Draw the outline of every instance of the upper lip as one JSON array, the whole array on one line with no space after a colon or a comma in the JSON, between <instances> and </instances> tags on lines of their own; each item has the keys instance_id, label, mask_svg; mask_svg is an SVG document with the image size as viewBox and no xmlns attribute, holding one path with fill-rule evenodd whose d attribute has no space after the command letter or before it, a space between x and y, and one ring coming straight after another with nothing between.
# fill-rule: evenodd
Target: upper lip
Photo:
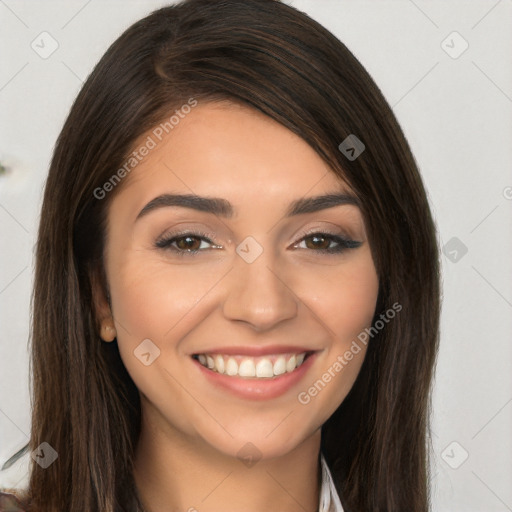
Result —
<instances>
[{"instance_id":1,"label":"upper lip","mask_svg":"<svg viewBox=\"0 0 512 512\"><path fill-rule=\"evenodd\" d=\"M310 348L301 346L279 345L273 345L269 346L240 346L218 347L195 352L191 355L204 354L214 354L237 355L243 355L251 357L256 357L274 354L294 353L298 354L306 352L312 352L316 350Z\"/></svg>"}]
</instances>

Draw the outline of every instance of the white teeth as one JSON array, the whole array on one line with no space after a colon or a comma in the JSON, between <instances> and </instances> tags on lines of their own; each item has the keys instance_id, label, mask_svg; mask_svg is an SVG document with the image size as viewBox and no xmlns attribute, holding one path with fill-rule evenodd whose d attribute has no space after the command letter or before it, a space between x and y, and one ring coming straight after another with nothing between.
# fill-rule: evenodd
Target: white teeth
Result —
<instances>
[{"instance_id":1,"label":"white teeth","mask_svg":"<svg viewBox=\"0 0 512 512\"><path fill-rule=\"evenodd\" d=\"M238 375L242 377L252 377L256 376L257 371L255 367L254 360L250 359L244 359L240 364L238 370Z\"/></svg>"},{"instance_id":2,"label":"white teeth","mask_svg":"<svg viewBox=\"0 0 512 512\"><path fill-rule=\"evenodd\" d=\"M298 354L283 354L260 357L250 357L237 355L231 356L225 356L221 354L198 354L196 358L202 365L218 373L245 378L270 378L292 372L304 362L306 352Z\"/></svg>"},{"instance_id":3,"label":"white teeth","mask_svg":"<svg viewBox=\"0 0 512 512\"><path fill-rule=\"evenodd\" d=\"M221 374L225 372L225 368L224 359L222 356L218 355L217 355L214 360L215 365L214 368Z\"/></svg>"},{"instance_id":4,"label":"white teeth","mask_svg":"<svg viewBox=\"0 0 512 512\"><path fill-rule=\"evenodd\" d=\"M238 373L238 365L234 358L229 358L226 365L226 374L232 376L237 375Z\"/></svg>"},{"instance_id":5,"label":"white teeth","mask_svg":"<svg viewBox=\"0 0 512 512\"><path fill-rule=\"evenodd\" d=\"M273 369L274 376L275 375L280 375L285 373L286 371L286 360L283 356L279 356L281 357L278 357L274 364Z\"/></svg>"},{"instance_id":6,"label":"white teeth","mask_svg":"<svg viewBox=\"0 0 512 512\"><path fill-rule=\"evenodd\" d=\"M286 364L286 371L288 372L292 372L296 367L296 356L294 355L292 355Z\"/></svg>"},{"instance_id":7,"label":"white teeth","mask_svg":"<svg viewBox=\"0 0 512 512\"><path fill-rule=\"evenodd\" d=\"M273 371L273 366L270 360L266 358L264 358L259 360L256 366L256 376L260 378L263 377L272 377L274 376Z\"/></svg>"}]
</instances>

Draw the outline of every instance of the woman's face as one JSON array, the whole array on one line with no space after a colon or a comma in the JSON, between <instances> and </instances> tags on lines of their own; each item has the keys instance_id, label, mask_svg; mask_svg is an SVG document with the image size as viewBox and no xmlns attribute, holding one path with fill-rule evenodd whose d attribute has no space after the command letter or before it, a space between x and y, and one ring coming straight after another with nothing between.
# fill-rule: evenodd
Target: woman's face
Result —
<instances>
[{"instance_id":1,"label":"woman's face","mask_svg":"<svg viewBox=\"0 0 512 512\"><path fill-rule=\"evenodd\" d=\"M255 110L228 103L196 105L167 133L153 129L134 148L151 147L120 185L109 211L105 263L118 344L122 360L140 392L145 422L175 439L192 441L200 449L212 449L231 456L250 455L267 458L286 454L315 433L342 402L355 381L367 347L358 341L358 352L352 344L373 319L379 285L360 209L351 200L352 194L309 145L286 128Z\"/></svg>"}]
</instances>

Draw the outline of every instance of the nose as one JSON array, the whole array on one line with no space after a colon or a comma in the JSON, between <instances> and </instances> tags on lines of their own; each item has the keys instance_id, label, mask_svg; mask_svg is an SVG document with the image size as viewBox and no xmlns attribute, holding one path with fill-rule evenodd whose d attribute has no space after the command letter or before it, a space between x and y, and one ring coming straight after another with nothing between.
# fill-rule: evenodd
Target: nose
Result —
<instances>
[{"instance_id":1,"label":"nose","mask_svg":"<svg viewBox=\"0 0 512 512\"><path fill-rule=\"evenodd\" d=\"M226 298L223 305L223 312L225 317L230 320L244 322L251 325L254 330L261 331L268 330L279 324L296 316L298 309L298 299L288 284L285 274L276 269L272 258L268 257L265 250L256 261L249 263L237 256L233 268L228 275Z\"/></svg>"}]
</instances>

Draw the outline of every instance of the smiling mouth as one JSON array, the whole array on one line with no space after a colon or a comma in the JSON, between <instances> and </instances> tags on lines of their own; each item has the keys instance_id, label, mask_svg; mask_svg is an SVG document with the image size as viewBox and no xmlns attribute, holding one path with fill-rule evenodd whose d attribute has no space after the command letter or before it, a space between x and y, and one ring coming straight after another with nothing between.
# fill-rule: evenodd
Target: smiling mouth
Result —
<instances>
[{"instance_id":1,"label":"smiling mouth","mask_svg":"<svg viewBox=\"0 0 512 512\"><path fill-rule=\"evenodd\" d=\"M270 379L287 373L291 373L301 366L312 352L279 354L256 357L251 357L244 355L200 354L194 354L192 357L200 363L204 367L214 372L228 376L237 377L247 379Z\"/></svg>"}]
</instances>

